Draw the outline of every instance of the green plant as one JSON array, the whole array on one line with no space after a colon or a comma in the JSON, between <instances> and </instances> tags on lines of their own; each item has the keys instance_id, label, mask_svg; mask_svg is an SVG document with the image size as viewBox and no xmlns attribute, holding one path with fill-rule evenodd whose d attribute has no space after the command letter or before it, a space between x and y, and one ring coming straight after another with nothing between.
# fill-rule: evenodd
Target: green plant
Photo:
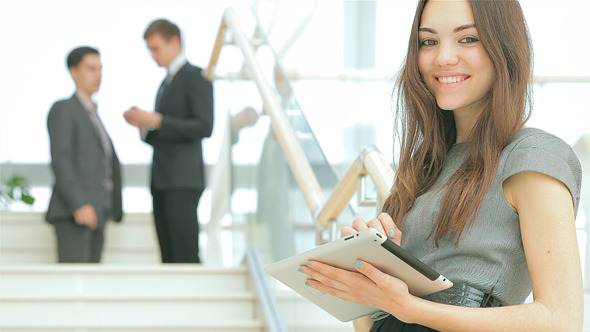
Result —
<instances>
[{"instance_id":1,"label":"green plant","mask_svg":"<svg viewBox=\"0 0 590 332\"><path fill-rule=\"evenodd\" d=\"M27 179L22 176L15 174L7 180L5 184L0 187L0 202L2 206L8 206L13 203L17 201L21 201L26 204L31 205L34 203L35 199L30 193L30 187Z\"/></svg>"}]
</instances>

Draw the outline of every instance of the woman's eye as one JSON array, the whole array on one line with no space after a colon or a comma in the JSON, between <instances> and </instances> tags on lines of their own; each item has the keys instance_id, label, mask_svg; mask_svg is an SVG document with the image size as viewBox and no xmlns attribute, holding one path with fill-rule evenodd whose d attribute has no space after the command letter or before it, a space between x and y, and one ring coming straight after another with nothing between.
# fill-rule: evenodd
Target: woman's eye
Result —
<instances>
[{"instance_id":1,"label":"woman's eye","mask_svg":"<svg viewBox=\"0 0 590 332\"><path fill-rule=\"evenodd\" d=\"M466 37L462 39L458 42L463 43L474 43L479 41L479 40L473 37Z\"/></svg>"},{"instance_id":2,"label":"woman's eye","mask_svg":"<svg viewBox=\"0 0 590 332\"><path fill-rule=\"evenodd\" d=\"M430 39L426 39L426 40L421 41L420 46L433 46L438 44L438 42L434 40Z\"/></svg>"}]
</instances>

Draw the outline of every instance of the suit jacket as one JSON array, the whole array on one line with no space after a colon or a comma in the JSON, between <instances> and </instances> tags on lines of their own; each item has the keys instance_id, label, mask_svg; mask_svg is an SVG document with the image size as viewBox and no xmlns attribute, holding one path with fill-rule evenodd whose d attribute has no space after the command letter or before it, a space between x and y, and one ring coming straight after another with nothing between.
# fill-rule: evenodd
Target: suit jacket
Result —
<instances>
[{"instance_id":1,"label":"suit jacket","mask_svg":"<svg viewBox=\"0 0 590 332\"><path fill-rule=\"evenodd\" d=\"M187 62L176 74L161 95L159 106L155 109L162 114L162 121L159 130L149 131L144 141L153 146L153 158L151 178L152 189L164 190L169 189L204 189L205 185L202 149L201 139L211 136L213 125L213 88L212 83L203 77L201 68L192 65Z\"/></svg>"},{"instance_id":2,"label":"suit jacket","mask_svg":"<svg viewBox=\"0 0 590 332\"><path fill-rule=\"evenodd\" d=\"M52 159L51 164L55 179L53 191L45 219L51 223L60 220L72 218L75 210L84 205L89 204L93 205L97 213L99 222L111 218L119 222L122 218L121 181L120 165L113 146L112 167L113 188L112 195L108 194L106 186L106 174L107 160L99 135L86 111L77 96L73 95L70 99L60 100L53 105L47 119L47 124L50 140L51 155ZM109 198L113 199L111 215L106 217L104 209Z\"/></svg>"}]
</instances>

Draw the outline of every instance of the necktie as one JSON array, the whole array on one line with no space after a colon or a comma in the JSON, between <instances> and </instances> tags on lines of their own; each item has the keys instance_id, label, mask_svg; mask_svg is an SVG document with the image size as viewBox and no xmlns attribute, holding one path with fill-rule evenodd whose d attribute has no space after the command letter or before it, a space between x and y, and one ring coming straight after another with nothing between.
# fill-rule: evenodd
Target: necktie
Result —
<instances>
[{"instance_id":1,"label":"necktie","mask_svg":"<svg viewBox=\"0 0 590 332\"><path fill-rule=\"evenodd\" d=\"M105 153L106 159L105 165L106 171L107 189L111 190L113 186L112 177L112 161L113 151L110 139L100 119L97 114L97 108L94 104L89 113L92 122L100 138L101 144Z\"/></svg>"},{"instance_id":2,"label":"necktie","mask_svg":"<svg viewBox=\"0 0 590 332\"><path fill-rule=\"evenodd\" d=\"M110 140L106 131L100 119L97 114L97 109L95 105L89 113L94 126L99 136L105 153L108 157L112 157L112 148Z\"/></svg>"},{"instance_id":3,"label":"necktie","mask_svg":"<svg viewBox=\"0 0 590 332\"><path fill-rule=\"evenodd\" d=\"M169 74L162 83L159 89L156 97L156 101L155 106L156 110L159 110L160 102L161 102L161 98L165 90L169 85L171 80L171 76Z\"/></svg>"}]
</instances>

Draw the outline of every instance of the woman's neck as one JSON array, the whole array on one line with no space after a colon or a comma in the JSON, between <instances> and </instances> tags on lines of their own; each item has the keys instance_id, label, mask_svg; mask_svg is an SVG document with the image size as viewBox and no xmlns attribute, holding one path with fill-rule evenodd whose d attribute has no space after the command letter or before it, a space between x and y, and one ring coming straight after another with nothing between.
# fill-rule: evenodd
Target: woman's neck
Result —
<instances>
[{"instance_id":1,"label":"woman's neck","mask_svg":"<svg viewBox=\"0 0 590 332\"><path fill-rule=\"evenodd\" d=\"M483 110L483 108L477 109L470 107L456 110L453 111L456 129L456 143L461 143L469 141L472 131L476 124L479 117Z\"/></svg>"}]
</instances>

